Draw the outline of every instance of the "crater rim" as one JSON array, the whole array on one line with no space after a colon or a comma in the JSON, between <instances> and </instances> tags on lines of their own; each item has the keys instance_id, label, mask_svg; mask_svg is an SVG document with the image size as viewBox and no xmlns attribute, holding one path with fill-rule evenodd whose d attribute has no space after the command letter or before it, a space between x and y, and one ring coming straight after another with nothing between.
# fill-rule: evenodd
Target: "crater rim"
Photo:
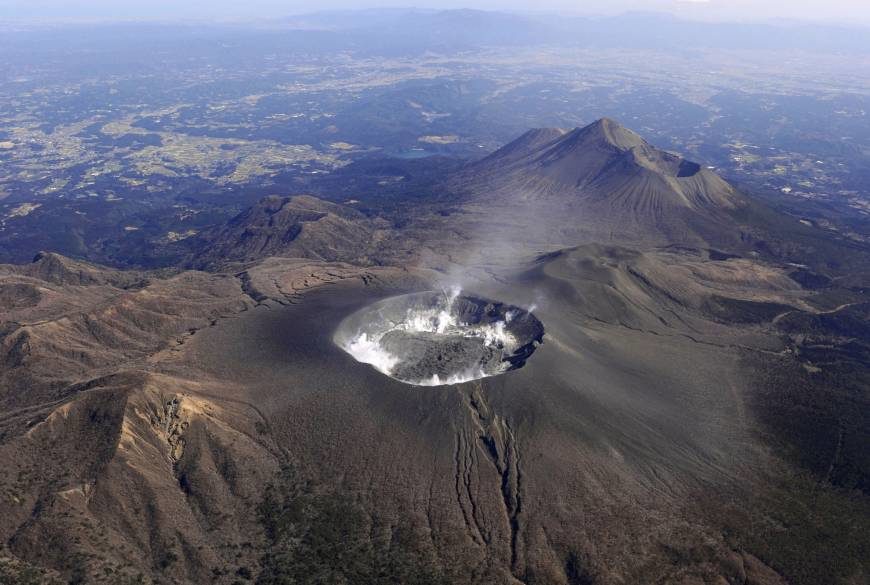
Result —
<instances>
[{"instance_id":1,"label":"crater rim","mask_svg":"<svg viewBox=\"0 0 870 585\"><path fill-rule=\"evenodd\" d=\"M379 300L357 310L344 318L333 333L333 342L358 362L367 364L388 377L411 386L440 386L458 384L500 375L523 367L543 340L545 332L543 324L534 314L535 306L525 308L455 289L448 290L431 290L398 295Z\"/></svg>"}]
</instances>

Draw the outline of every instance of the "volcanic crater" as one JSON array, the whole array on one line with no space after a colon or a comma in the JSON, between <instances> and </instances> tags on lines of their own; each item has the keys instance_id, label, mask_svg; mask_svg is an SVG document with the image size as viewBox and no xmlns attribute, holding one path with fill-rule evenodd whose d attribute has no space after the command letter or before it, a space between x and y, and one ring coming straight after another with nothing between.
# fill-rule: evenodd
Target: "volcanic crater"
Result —
<instances>
[{"instance_id":1,"label":"volcanic crater","mask_svg":"<svg viewBox=\"0 0 870 585\"><path fill-rule=\"evenodd\" d=\"M434 386L460 383L497 375L523 367L543 339L544 325L528 310L493 300L463 294L456 289L451 291L433 291L403 295L382 300L357 311L343 320L333 336L335 343L358 361L369 364L384 374L408 384L418 386Z\"/></svg>"}]
</instances>

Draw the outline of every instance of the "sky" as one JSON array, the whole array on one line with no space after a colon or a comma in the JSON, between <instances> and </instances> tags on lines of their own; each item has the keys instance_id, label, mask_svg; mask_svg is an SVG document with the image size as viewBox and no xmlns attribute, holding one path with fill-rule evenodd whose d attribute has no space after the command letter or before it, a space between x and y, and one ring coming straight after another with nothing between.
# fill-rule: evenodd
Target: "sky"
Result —
<instances>
[{"instance_id":1,"label":"sky","mask_svg":"<svg viewBox=\"0 0 870 585\"><path fill-rule=\"evenodd\" d=\"M870 24L870 0L318 0L315 4L308 0L145 0L0 0L0 20L167 20L184 19L213 20L269 18L327 9L367 8L389 6L414 6L430 8L475 8L497 10L568 12L578 14L612 14L635 10L645 10L669 12L691 19L730 21L753 21L779 19Z\"/></svg>"}]
</instances>

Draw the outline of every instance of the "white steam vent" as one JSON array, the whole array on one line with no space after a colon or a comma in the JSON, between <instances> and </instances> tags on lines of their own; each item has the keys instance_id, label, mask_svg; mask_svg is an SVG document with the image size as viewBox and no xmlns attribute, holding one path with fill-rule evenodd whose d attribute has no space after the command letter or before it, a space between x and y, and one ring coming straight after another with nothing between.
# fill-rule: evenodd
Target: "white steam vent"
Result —
<instances>
[{"instance_id":1,"label":"white steam vent","mask_svg":"<svg viewBox=\"0 0 870 585\"><path fill-rule=\"evenodd\" d=\"M369 364L386 375L412 385L433 386L460 383L500 374L523 366L543 338L544 328L540 321L528 311L491 300L463 295L459 289L448 291L416 293L383 300L352 314L343 321L334 335L334 342L360 362Z\"/></svg>"}]
</instances>

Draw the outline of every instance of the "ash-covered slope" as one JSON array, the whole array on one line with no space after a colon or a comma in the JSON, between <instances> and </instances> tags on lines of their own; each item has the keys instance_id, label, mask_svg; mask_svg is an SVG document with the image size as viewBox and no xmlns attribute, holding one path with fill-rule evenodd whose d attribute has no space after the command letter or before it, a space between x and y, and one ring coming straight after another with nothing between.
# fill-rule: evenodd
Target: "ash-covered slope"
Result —
<instances>
[{"instance_id":1,"label":"ash-covered slope","mask_svg":"<svg viewBox=\"0 0 870 585\"><path fill-rule=\"evenodd\" d=\"M539 214L549 227L562 227L560 223L569 224L584 235L584 239L662 244L704 243L722 245L739 241L739 228L735 217L747 204L745 198L717 174L677 155L655 148L637 134L606 118L585 127L568 131L560 129L535 129L467 168L454 179L451 187L470 195L470 202L509 209L514 214L518 206Z\"/></svg>"},{"instance_id":2,"label":"ash-covered slope","mask_svg":"<svg viewBox=\"0 0 870 585\"><path fill-rule=\"evenodd\" d=\"M0 440L0 582L87 583L435 583L490 585L509 583L855 583L868 573L862 544L866 528L866 399L859 383L866 370L867 311L858 294L847 290L808 291L789 277L794 267L679 250L643 252L616 246L591 245L550 253L480 285L479 295L525 306L533 298L547 335L525 367L461 385L414 388L355 360L334 343L334 332L349 315L384 299L435 287L427 271L275 257L250 265L244 273L121 273L46 254L29 266L0 266ZM809 459L796 464L780 456L793 444Z\"/></svg>"},{"instance_id":3,"label":"ash-covered slope","mask_svg":"<svg viewBox=\"0 0 870 585\"><path fill-rule=\"evenodd\" d=\"M271 440L271 423L263 410L224 374L207 380L180 352L198 333L255 310L270 312L260 301L270 295L276 308L292 304L318 286L349 280L367 282L408 279L407 273L392 268L361 269L346 264L272 258L238 276L190 271L174 274L122 272L87 264L53 254L41 254L28 266L0 265L0 583L178 583L238 584L240 576L259 574L258 564L269 544L261 521L271 484L287 462L287 449Z\"/></svg>"},{"instance_id":4,"label":"ash-covered slope","mask_svg":"<svg viewBox=\"0 0 870 585\"><path fill-rule=\"evenodd\" d=\"M199 268L211 268L226 262L256 260L271 256L302 257L330 261L365 261L367 251L374 235L375 227L360 213L349 207L327 202L311 196L300 195L290 197L270 196L263 199L228 222L199 238L195 244L198 253L190 265Z\"/></svg>"}]
</instances>

